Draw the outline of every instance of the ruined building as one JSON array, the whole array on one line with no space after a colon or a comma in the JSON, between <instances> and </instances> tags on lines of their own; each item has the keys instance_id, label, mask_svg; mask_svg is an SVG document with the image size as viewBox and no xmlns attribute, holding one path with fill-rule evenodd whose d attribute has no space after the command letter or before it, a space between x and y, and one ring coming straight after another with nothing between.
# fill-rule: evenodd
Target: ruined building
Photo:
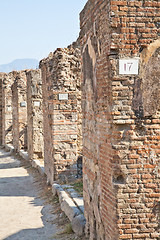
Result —
<instances>
[{"instance_id":1,"label":"ruined building","mask_svg":"<svg viewBox=\"0 0 160 240\"><path fill-rule=\"evenodd\" d=\"M30 70L26 71L27 83L27 141L28 145L27 146L29 159L40 159L43 163L44 151L43 128L43 113L42 100L43 102L42 95L42 83L41 72L38 68L37 70Z\"/></svg>"},{"instance_id":2,"label":"ruined building","mask_svg":"<svg viewBox=\"0 0 160 240\"><path fill-rule=\"evenodd\" d=\"M12 126L13 142L13 146L16 152L22 149L25 150L27 150L27 97L26 93L27 89L27 85L26 72L24 71L14 71L13 74L13 83L11 87L12 91Z\"/></svg>"},{"instance_id":3,"label":"ruined building","mask_svg":"<svg viewBox=\"0 0 160 240\"><path fill-rule=\"evenodd\" d=\"M51 183L55 180L59 179L65 181L73 180L77 175L77 160L82 156L82 133L81 120L82 122L81 113L81 94L80 83L81 79L80 76L81 72L80 63L80 50L76 46L72 45L66 49L58 48L54 53L50 53L49 57L40 61L40 68L42 72L44 115L44 158L45 170L49 182Z\"/></svg>"},{"instance_id":4,"label":"ruined building","mask_svg":"<svg viewBox=\"0 0 160 240\"><path fill-rule=\"evenodd\" d=\"M2 87L4 76L4 74L2 73L0 73L0 145L2 145L2 124L3 126L2 121Z\"/></svg>"},{"instance_id":5,"label":"ruined building","mask_svg":"<svg viewBox=\"0 0 160 240\"><path fill-rule=\"evenodd\" d=\"M1 99L2 99L1 103L1 107L2 111L1 110L2 115L1 120L2 127L1 130L2 134L1 137L2 137L1 141L3 146L7 144L13 144L12 127L12 92L11 87L13 83L13 73L8 73L10 74L2 74L1 83Z\"/></svg>"},{"instance_id":6,"label":"ruined building","mask_svg":"<svg viewBox=\"0 0 160 240\"><path fill-rule=\"evenodd\" d=\"M160 2L155 0L149 1L127 1L89 0L80 15L81 21L81 33L80 33L83 63L82 70L83 77L82 82L83 135L84 193L85 214L87 222L86 225L86 234L92 239L98 240L99 239L111 240L124 239L159 239L160 235L159 230L160 221L159 217L160 195L160 147L159 143L160 137L160 96L159 92L160 78Z\"/></svg>"},{"instance_id":7,"label":"ruined building","mask_svg":"<svg viewBox=\"0 0 160 240\"><path fill-rule=\"evenodd\" d=\"M64 49L58 49L40 62L40 69L34 70L14 71L8 74L1 74L0 79L1 88L0 95L2 102L0 110L1 118L1 130L0 134L1 138L1 144L4 146L8 145L12 146L15 152L26 151L28 154L28 159L39 159L44 165L48 181L51 183L55 180L59 180L65 182L82 177L82 122L81 99L81 64L80 59L81 55L78 42Z\"/></svg>"},{"instance_id":8,"label":"ruined building","mask_svg":"<svg viewBox=\"0 0 160 240\"><path fill-rule=\"evenodd\" d=\"M123 1L117 0L89 0L80 15L80 39L81 51L78 42L64 49L59 48L40 62L40 69L0 74L0 143L4 146L8 144L13 145L16 151L24 150L28 152L29 159L40 159L44 164L48 182L52 184L55 180L61 182L68 182L81 176L82 157L83 155L83 172L84 202L86 223L85 230L86 235L91 240L117 240L121 239L130 240L135 239L156 240L160 239L160 90L160 2L156 0Z\"/></svg>"}]
</instances>

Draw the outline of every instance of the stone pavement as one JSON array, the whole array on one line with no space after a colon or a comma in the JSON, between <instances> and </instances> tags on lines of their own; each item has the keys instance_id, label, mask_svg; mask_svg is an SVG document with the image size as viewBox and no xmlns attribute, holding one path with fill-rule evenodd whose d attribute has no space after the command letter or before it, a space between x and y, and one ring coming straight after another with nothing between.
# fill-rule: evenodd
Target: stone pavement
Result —
<instances>
[{"instance_id":1,"label":"stone pavement","mask_svg":"<svg viewBox=\"0 0 160 240\"><path fill-rule=\"evenodd\" d=\"M61 213L56 209L59 206L57 205L46 203L42 196L43 190L40 185L39 180L37 180L31 170L34 171L31 167L25 168L22 166L22 162L18 160L16 156L4 151L5 150L0 149L0 240L31 240L64 239L64 240L71 239L79 239L73 234L69 234L65 235L58 233L64 231L64 225L63 221L60 224L60 214L62 219L63 212ZM68 222L66 218L64 222Z\"/></svg>"}]
</instances>

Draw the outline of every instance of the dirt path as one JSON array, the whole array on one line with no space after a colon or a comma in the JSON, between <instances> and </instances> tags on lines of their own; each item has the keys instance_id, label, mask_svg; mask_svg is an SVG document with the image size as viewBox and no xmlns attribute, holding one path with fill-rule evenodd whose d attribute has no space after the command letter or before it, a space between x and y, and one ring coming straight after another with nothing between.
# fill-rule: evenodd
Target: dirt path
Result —
<instances>
[{"instance_id":1,"label":"dirt path","mask_svg":"<svg viewBox=\"0 0 160 240\"><path fill-rule=\"evenodd\" d=\"M73 233L69 234L70 230L68 221L60 210L59 205L56 198L53 199L50 189L50 187L46 185L45 180L38 173L38 172L29 165L23 160L18 160L16 156L12 156L8 153L0 149L0 240L32 240L65 239L63 240L72 239L79 239ZM68 233L66 234L58 234L63 231Z\"/></svg>"}]
</instances>

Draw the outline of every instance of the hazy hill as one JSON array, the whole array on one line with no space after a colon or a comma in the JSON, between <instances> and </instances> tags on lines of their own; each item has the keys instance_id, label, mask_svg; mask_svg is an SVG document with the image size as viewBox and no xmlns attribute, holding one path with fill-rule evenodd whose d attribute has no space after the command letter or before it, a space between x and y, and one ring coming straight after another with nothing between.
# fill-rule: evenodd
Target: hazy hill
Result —
<instances>
[{"instance_id":1,"label":"hazy hill","mask_svg":"<svg viewBox=\"0 0 160 240\"><path fill-rule=\"evenodd\" d=\"M34 69L38 68L39 64L39 61L35 59L17 59L12 62L7 64L4 64L0 65L0 72L3 72L8 73L12 71L17 70L17 71L20 70L30 69Z\"/></svg>"}]
</instances>

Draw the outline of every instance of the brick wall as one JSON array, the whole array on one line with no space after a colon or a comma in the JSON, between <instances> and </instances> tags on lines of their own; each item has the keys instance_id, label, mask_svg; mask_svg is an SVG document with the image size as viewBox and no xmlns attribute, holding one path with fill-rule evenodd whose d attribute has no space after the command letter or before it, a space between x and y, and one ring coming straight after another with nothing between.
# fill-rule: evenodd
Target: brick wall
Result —
<instances>
[{"instance_id":1,"label":"brick wall","mask_svg":"<svg viewBox=\"0 0 160 240\"><path fill-rule=\"evenodd\" d=\"M28 141L27 139L28 145L28 150L29 158L32 159L43 159L44 146L43 145L43 120L42 99L42 84L41 71L39 70L28 70L27 72L26 70L27 82L27 135Z\"/></svg>"},{"instance_id":2,"label":"brick wall","mask_svg":"<svg viewBox=\"0 0 160 240\"><path fill-rule=\"evenodd\" d=\"M160 28L159 21L160 23L159 14L160 2L155 0L150 1L148 0L144 1L110 1L110 17L112 40L111 49L118 51L120 56L139 56L139 52L145 47L146 47L160 36Z\"/></svg>"},{"instance_id":3,"label":"brick wall","mask_svg":"<svg viewBox=\"0 0 160 240\"><path fill-rule=\"evenodd\" d=\"M82 100L83 116L84 194L86 223L86 233L92 239L159 239L159 213L160 190L159 186L160 178L159 155L160 124L159 105L159 61L160 44L159 31L159 11L160 3L157 1L111 1L89 0L81 14L81 39L83 66L83 75L82 79L83 93ZM139 62L139 70L138 75L134 74L120 74L119 69L119 59L136 58Z\"/></svg>"},{"instance_id":4,"label":"brick wall","mask_svg":"<svg viewBox=\"0 0 160 240\"><path fill-rule=\"evenodd\" d=\"M106 235L109 239L118 239L117 235L116 214L115 210L116 206L116 197L112 181L113 163L112 136L111 113L112 102L111 83L109 72L109 60L108 58L110 45L109 10L108 1L88 1L84 9L81 13L81 32L82 56L83 64L82 69L83 73L82 86L83 91L82 98L83 122L83 147L84 195L85 215L87 223L86 226L86 234L90 236L90 239L105 239Z\"/></svg>"},{"instance_id":5,"label":"brick wall","mask_svg":"<svg viewBox=\"0 0 160 240\"><path fill-rule=\"evenodd\" d=\"M76 164L78 156L81 155L82 142L81 125L81 102L80 79L80 50L71 46L69 48L61 49L57 49L54 53L50 53L49 57L40 61L40 67L42 71L43 90L44 112L44 137L45 149L44 153L45 169L49 181L52 182L57 178L63 181L68 180L77 175L77 168Z\"/></svg>"},{"instance_id":6,"label":"brick wall","mask_svg":"<svg viewBox=\"0 0 160 240\"><path fill-rule=\"evenodd\" d=\"M21 149L26 150L27 148L27 99L26 90L27 92L27 87L26 72L24 71L16 71L18 72L13 72L14 80L14 82L12 86L12 104L13 112L12 110L13 124L13 144L15 151L19 151Z\"/></svg>"}]
</instances>

